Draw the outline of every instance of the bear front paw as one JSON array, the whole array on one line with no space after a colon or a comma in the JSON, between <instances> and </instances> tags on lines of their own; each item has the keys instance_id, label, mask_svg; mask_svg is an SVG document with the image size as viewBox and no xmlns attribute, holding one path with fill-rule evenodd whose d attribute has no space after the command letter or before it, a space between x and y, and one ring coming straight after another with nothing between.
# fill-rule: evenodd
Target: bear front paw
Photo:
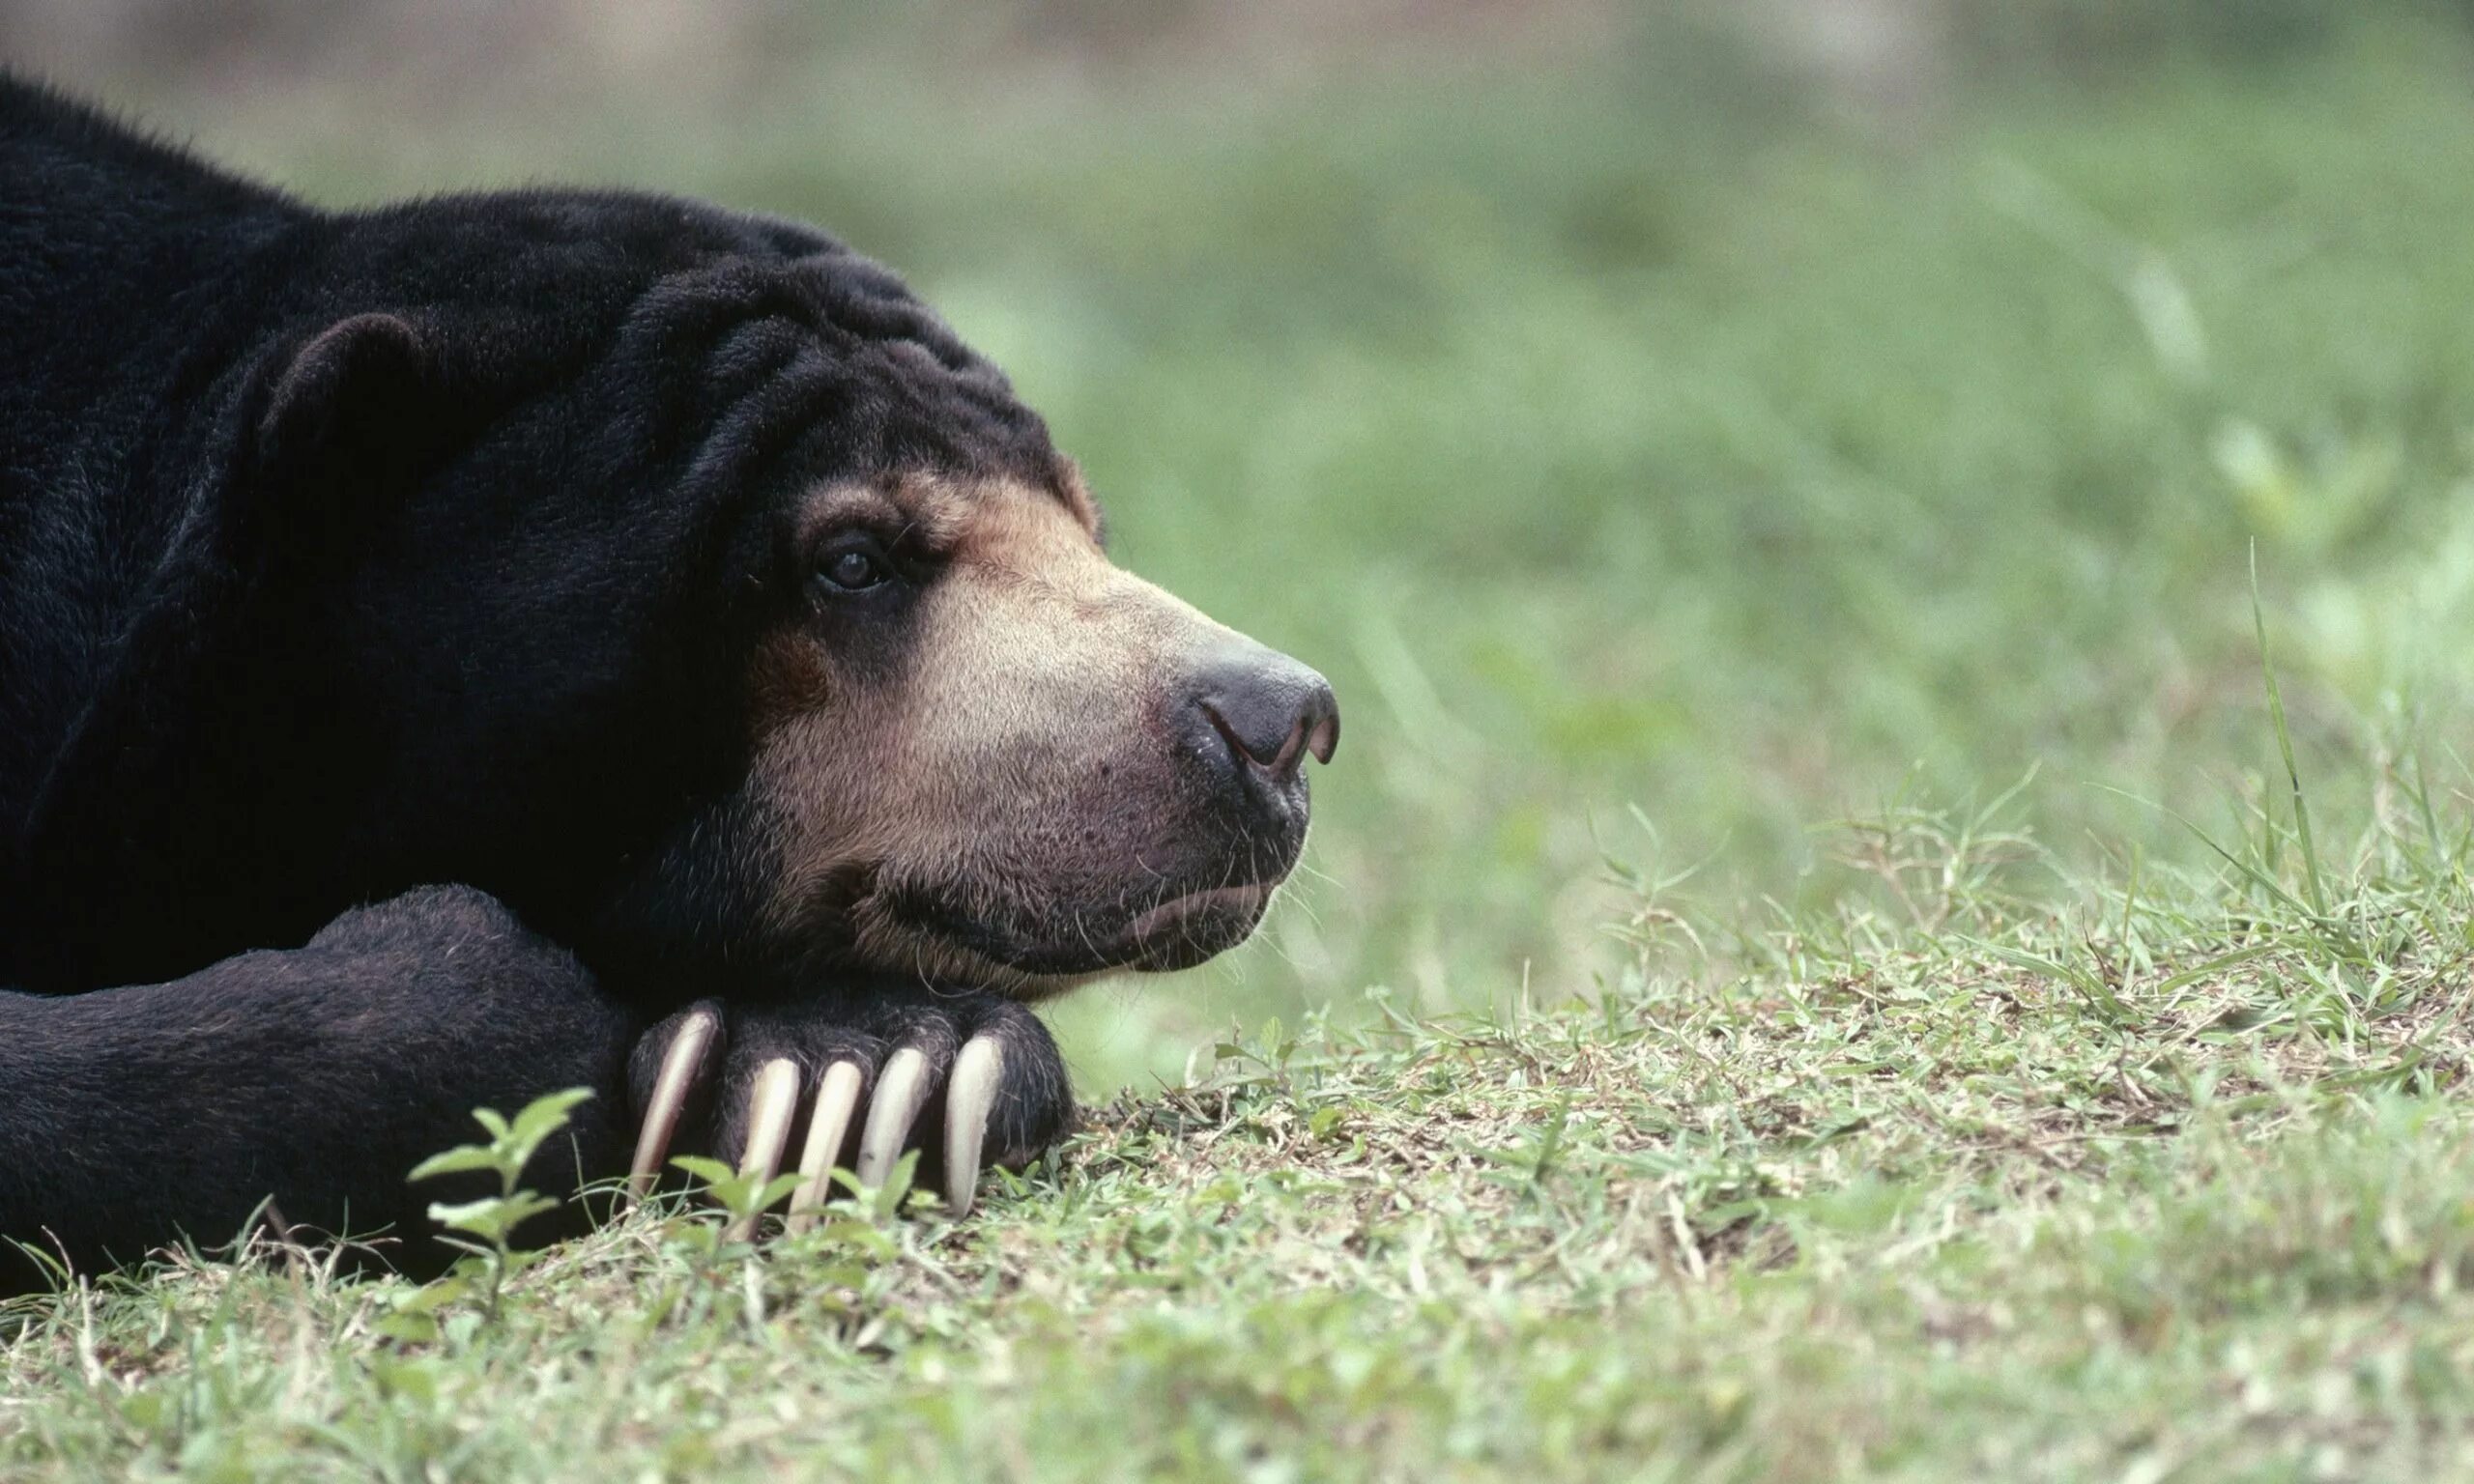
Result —
<instances>
[{"instance_id":1,"label":"bear front paw","mask_svg":"<svg viewBox=\"0 0 2474 1484\"><path fill-rule=\"evenodd\" d=\"M810 1224L831 1192L828 1173L849 1168L862 1185L881 1185L906 1149L921 1149L921 1182L939 1184L954 1215L970 1211L980 1171L989 1166L1020 1168L1053 1143L1072 1123L1074 1106L1063 1060L1046 1027L1024 1007L992 994L910 985L814 1004L697 1002L656 1025L637 1044L630 1063L631 1099L642 1122L629 1180L631 1199L648 1194L674 1143L703 1148L769 1182L779 1171L794 1131L804 1129L786 1226L794 1232Z\"/></svg>"}]
</instances>

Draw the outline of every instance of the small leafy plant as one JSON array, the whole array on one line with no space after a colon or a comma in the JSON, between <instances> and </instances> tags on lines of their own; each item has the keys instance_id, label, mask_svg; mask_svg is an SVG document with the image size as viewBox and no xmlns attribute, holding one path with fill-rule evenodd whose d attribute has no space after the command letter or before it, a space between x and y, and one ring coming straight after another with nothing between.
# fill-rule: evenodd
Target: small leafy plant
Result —
<instances>
[{"instance_id":1,"label":"small leafy plant","mask_svg":"<svg viewBox=\"0 0 2474 1484\"><path fill-rule=\"evenodd\" d=\"M697 1222L684 1234L691 1242L701 1245L707 1260L717 1257L727 1245L724 1233L753 1230L762 1213L790 1194L800 1181L796 1173L781 1174L766 1182L755 1171L739 1172L723 1159L682 1155L669 1161L702 1183L702 1194L724 1211L723 1222Z\"/></svg>"},{"instance_id":2,"label":"small leafy plant","mask_svg":"<svg viewBox=\"0 0 2474 1484\"><path fill-rule=\"evenodd\" d=\"M673 1158L671 1164L696 1178L702 1197L722 1209L722 1220L690 1223L674 1233L674 1240L690 1248L708 1266L733 1248L729 1233L754 1230L762 1213L773 1209L796 1187L798 1177L794 1172L762 1182L754 1171L740 1172L725 1161L705 1156L683 1156ZM863 1217L855 1226L891 1221L914 1188L919 1152L913 1149L900 1157L881 1187L862 1187L848 1171L834 1170L831 1179L835 1186L858 1203L849 1211ZM828 1230L847 1234L855 1227L848 1214L829 1224Z\"/></svg>"},{"instance_id":3,"label":"small leafy plant","mask_svg":"<svg viewBox=\"0 0 2474 1484\"><path fill-rule=\"evenodd\" d=\"M497 1320L503 1283L539 1255L511 1248L512 1234L523 1221L556 1208L557 1201L516 1184L541 1144L567 1126L570 1110L594 1095L590 1088L572 1088L536 1099L509 1120L491 1108L475 1109L474 1116L490 1136L488 1143L460 1146L422 1160L407 1178L416 1182L465 1172L489 1171L499 1176L500 1193L461 1204L431 1204L428 1216L456 1235L440 1239L469 1254L446 1279L417 1291L381 1327L396 1338L425 1340L438 1337L437 1309L477 1292L486 1320Z\"/></svg>"}]
</instances>

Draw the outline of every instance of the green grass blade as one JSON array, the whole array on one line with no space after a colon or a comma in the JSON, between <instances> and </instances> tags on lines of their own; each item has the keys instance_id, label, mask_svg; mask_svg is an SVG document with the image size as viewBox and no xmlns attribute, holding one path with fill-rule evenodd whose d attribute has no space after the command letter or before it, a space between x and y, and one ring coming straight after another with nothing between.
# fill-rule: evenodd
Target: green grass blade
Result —
<instances>
[{"instance_id":1,"label":"green grass blade","mask_svg":"<svg viewBox=\"0 0 2474 1484\"><path fill-rule=\"evenodd\" d=\"M2307 888L2313 912L2323 919L2328 915L2326 894L2323 886L2305 794L2299 780L2298 769L2273 664L2259 593L2256 540L2250 553L2250 594L2256 632L2268 704L2289 787L2297 840L2304 860Z\"/></svg>"}]
</instances>

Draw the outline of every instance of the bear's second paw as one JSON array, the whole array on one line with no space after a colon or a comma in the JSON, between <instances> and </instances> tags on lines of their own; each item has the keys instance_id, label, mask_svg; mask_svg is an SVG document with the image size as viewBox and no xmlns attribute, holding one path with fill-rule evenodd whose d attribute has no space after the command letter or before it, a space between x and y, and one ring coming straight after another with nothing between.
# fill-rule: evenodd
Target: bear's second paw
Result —
<instances>
[{"instance_id":1,"label":"bear's second paw","mask_svg":"<svg viewBox=\"0 0 2474 1484\"><path fill-rule=\"evenodd\" d=\"M642 1124L628 1188L638 1198L650 1190L674 1142L705 1149L768 1181L779 1171L794 1134L803 1129L787 1226L794 1231L808 1225L830 1193L829 1170L849 1167L862 1185L880 1185L907 1147L922 1150L921 1181L939 1182L952 1213L967 1213L984 1167L1020 1168L1053 1143L1073 1122L1074 1106L1063 1060L1046 1027L1021 1004L979 991L935 989L910 985L822 1003L738 1005L701 1000L651 1028L631 1056L630 1088Z\"/></svg>"}]
</instances>

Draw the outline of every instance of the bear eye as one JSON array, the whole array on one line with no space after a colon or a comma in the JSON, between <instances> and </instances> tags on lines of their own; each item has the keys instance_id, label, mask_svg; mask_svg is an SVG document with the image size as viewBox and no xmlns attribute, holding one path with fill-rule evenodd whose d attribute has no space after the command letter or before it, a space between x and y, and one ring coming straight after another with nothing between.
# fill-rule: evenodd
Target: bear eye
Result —
<instances>
[{"instance_id":1,"label":"bear eye","mask_svg":"<svg viewBox=\"0 0 2474 1484\"><path fill-rule=\"evenodd\" d=\"M836 589L852 592L861 591L877 586L889 580L891 573L886 559L870 545L850 545L826 553L818 573L821 580Z\"/></svg>"}]
</instances>

